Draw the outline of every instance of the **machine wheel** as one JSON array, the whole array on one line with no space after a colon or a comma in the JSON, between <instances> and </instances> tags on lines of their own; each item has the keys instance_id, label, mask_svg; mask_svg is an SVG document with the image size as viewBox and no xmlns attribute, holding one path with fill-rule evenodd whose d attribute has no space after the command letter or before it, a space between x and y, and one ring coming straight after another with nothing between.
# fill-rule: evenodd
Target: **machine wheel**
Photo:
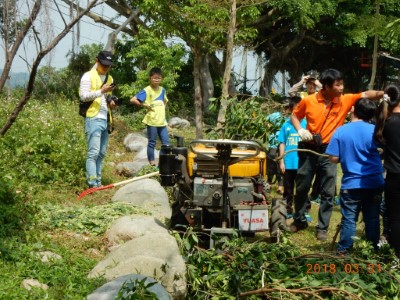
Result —
<instances>
[{"instance_id":1,"label":"machine wheel","mask_svg":"<svg viewBox=\"0 0 400 300\"><path fill-rule=\"evenodd\" d=\"M286 231L287 229L286 218L287 213L286 206L286 201L282 199L274 199L272 202L270 224L269 224L271 239L276 242L279 240L279 236L281 231Z\"/></svg>"},{"instance_id":2,"label":"machine wheel","mask_svg":"<svg viewBox=\"0 0 400 300\"><path fill-rule=\"evenodd\" d=\"M172 213L170 223L170 227L173 229L179 229L184 230L189 224L181 210L182 205L183 207L184 198L180 189L178 186L175 186L173 191L174 203L172 203L171 207Z\"/></svg>"}]
</instances>

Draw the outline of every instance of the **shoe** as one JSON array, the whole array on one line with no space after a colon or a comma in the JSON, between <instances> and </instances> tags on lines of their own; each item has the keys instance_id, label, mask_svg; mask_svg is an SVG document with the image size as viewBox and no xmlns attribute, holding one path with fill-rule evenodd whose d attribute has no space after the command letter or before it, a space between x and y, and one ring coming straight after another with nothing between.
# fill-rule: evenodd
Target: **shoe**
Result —
<instances>
[{"instance_id":1,"label":"shoe","mask_svg":"<svg viewBox=\"0 0 400 300\"><path fill-rule=\"evenodd\" d=\"M306 212L305 217L307 221L307 222L311 222L312 221L312 217L307 213Z\"/></svg>"},{"instance_id":2,"label":"shoe","mask_svg":"<svg viewBox=\"0 0 400 300\"><path fill-rule=\"evenodd\" d=\"M317 204L320 204L321 200L319 196L315 196L317 197L311 197L311 202L313 202Z\"/></svg>"},{"instance_id":3,"label":"shoe","mask_svg":"<svg viewBox=\"0 0 400 300\"><path fill-rule=\"evenodd\" d=\"M289 213L287 213L286 218L287 219L293 218L293 214Z\"/></svg>"},{"instance_id":4,"label":"shoe","mask_svg":"<svg viewBox=\"0 0 400 300\"><path fill-rule=\"evenodd\" d=\"M293 233L295 233L299 231L307 228L308 227L308 223L306 222L300 222L302 223L294 221L289 227L290 231Z\"/></svg>"},{"instance_id":5,"label":"shoe","mask_svg":"<svg viewBox=\"0 0 400 300\"><path fill-rule=\"evenodd\" d=\"M345 258L345 257L349 256L349 252L346 250L337 250L336 255L341 258Z\"/></svg>"},{"instance_id":6,"label":"shoe","mask_svg":"<svg viewBox=\"0 0 400 300\"><path fill-rule=\"evenodd\" d=\"M317 240L322 241L328 240L327 239L327 231L325 230L317 230L316 232L316 236Z\"/></svg>"}]
</instances>

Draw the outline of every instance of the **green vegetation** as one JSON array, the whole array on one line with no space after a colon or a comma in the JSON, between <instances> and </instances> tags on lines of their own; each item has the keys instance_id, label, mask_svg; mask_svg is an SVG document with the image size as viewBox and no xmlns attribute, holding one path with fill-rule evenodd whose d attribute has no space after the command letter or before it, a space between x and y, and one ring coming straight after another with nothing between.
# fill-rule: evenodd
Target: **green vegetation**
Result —
<instances>
[{"instance_id":1,"label":"green vegetation","mask_svg":"<svg viewBox=\"0 0 400 300\"><path fill-rule=\"evenodd\" d=\"M0 277L0 299L82 299L104 283L104 279L88 279L87 275L107 252L102 234L118 216L134 213L148 215L148 211L119 203L112 204L109 199L116 191L111 189L89 195L81 201L77 201L77 194L85 188L84 175L85 144L82 118L78 115L76 102L54 98L52 102L33 100L29 102L7 135L1 138L0 147ZM184 237L177 237L188 264L189 299L236 299L248 292L248 299L261 299L260 288L268 289L268 299L344 299L384 299L394 299L399 296L399 269L394 266L394 257L388 247L376 254L364 240L357 241L353 256L346 258L335 257L330 242L320 243L315 240L313 229L317 219L317 207L313 205L311 213L313 220L310 227L298 234L281 236L281 244L268 243L268 234L257 234L254 240L232 239L218 253L198 248L197 236L188 231ZM117 182L125 179L116 174L109 162L117 163L131 159L131 154L126 154L121 142L128 132L141 130L141 113L125 114L124 109L119 107L116 118L116 129L111 137L104 173L106 183ZM21 287L22 280L30 278L35 279L48 286L48 290L33 288L30 292ZM0 112L0 120L4 120L15 104L14 100L3 100ZM41 262L41 251L50 251L62 257L48 262ZM125 286L136 295L147 292L146 284L138 282L135 286ZM331 240L340 218L339 210L335 206L329 239ZM194 129L186 130L172 130L170 134L181 134L189 141L194 137ZM236 119L244 119L246 109L236 108ZM256 107L259 103L249 99L240 104ZM270 108L266 108L252 119L256 122ZM248 135L253 126L241 131ZM375 273L367 272L373 265ZM361 225L358 236L362 236Z\"/></svg>"},{"instance_id":2,"label":"green vegetation","mask_svg":"<svg viewBox=\"0 0 400 300\"><path fill-rule=\"evenodd\" d=\"M330 252L324 251L323 247L320 252L304 253L298 245L291 241L291 236L282 236L280 244L266 243L264 238L250 243L244 239L236 237L222 244L219 252L197 248L197 239L193 232L188 231L182 239L177 235L181 242L182 251L187 258L189 289L189 299L315 299L396 299L400 294L399 282L400 276L398 269L393 269L393 256L387 244L382 248L379 254L375 253L371 245L363 241L356 242L353 255L345 258L337 256ZM267 294L266 298L261 297Z\"/></svg>"}]
</instances>

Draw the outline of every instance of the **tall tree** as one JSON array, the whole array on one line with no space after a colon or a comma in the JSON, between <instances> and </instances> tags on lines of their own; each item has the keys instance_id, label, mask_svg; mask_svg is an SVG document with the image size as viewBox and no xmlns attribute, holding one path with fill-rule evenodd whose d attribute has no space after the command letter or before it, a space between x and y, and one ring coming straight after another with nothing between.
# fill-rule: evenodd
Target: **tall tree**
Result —
<instances>
[{"instance_id":1,"label":"tall tree","mask_svg":"<svg viewBox=\"0 0 400 300\"><path fill-rule=\"evenodd\" d=\"M10 128L17 118L19 113L20 113L30 98L33 90L33 87L38 68L42 60L68 33L71 29L87 12L91 10L98 0L93 0L88 3L87 7L78 14L77 14L75 18L68 23L66 23L64 29L47 45L43 46L39 35L37 31L33 29L34 36L37 40L40 47L39 51L35 58L33 62L31 71L29 76L29 80L23 96L17 105L11 113L3 126L0 130L0 134L1 136L5 135L9 128ZM22 31L16 38L16 42L18 42L18 39L25 37L27 31L33 24L33 19L26 22L31 24L26 28L26 32ZM31 12L31 16L33 15L37 16L39 12L41 2L38 0L34 3L38 5L38 7L33 7L35 12ZM12 63L12 59L10 65L10 67ZM23 42L21 40L19 43ZM1 79L4 75L3 73ZM14 59L15 52L13 57Z\"/></svg>"},{"instance_id":2,"label":"tall tree","mask_svg":"<svg viewBox=\"0 0 400 300\"><path fill-rule=\"evenodd\" d=\"M2 27L0 31L4 46L5 60L3 67L3 71L0 77L0 91L2 91L10 72L13 61L24 39L32 27L34 22L38 16L42 4L42 0L36 0L27 18L23 20L18 20L20 16L17 7L17 0L4 0L1 4L1 14L0 19Z\"/></svg>"},{"instance_id":3,"label":"tall tree","mask_svg":"<svg viewBox=\"0 0 400 300\"><path fill-rule=\"evenodd\" d=\"M193 56L193 71L196 133L197 138L203 137L203 114L208 100L213 94L214 89L209 64L211 55L217 51L222 49L226 50L226 42L230 16L229 14L230 4L223 0L215 1L206 0L196 1L188 0L176 2L172 2L168 0L154 0L150 1L139 1L135 2L136 10L140 12L140 17L134 24L139 24L144 28L151 27L152 31L165 38L176 36L182 39L190 49ZM240 17L240 24L239 28L245 28L255 16L258 11L251 0L240 0L243 5L243 11ZM127 12L132 10L126 2L110 0L105 3L115 10L118 15L127 16ZM255 32L254 29L248 29L236 38L236 42L246 40ZM117 25L107 23L105 18L93 15L88 15L89 17L108 26L115 26ZM66 3L70 0L62 0ZM138 30L140 27L134 27Z\"/></svg>"}]
</instances>

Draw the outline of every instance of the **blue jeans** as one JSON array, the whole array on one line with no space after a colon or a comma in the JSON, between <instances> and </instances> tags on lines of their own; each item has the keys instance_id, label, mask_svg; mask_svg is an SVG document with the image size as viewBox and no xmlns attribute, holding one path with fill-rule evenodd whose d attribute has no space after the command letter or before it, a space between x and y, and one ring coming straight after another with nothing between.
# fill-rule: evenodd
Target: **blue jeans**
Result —
<instances>
[{"instance_id":1,"label":"blue jeans","mask_svg":"<svg viewBox=\"0 0 400 300\"><path fill-rule=\"evenodd\" d=\"M154 151L156 144L157 136L160 138L162 145L169 145L170 142L169 139L168 131L166 126L160 127L151 126L147 126L148 143L147 150L147 155L149 162L153 162L155 159Z\"/></svg>"},{"instance_id":2,"label":"blue jeans","mask_svg":"<svg viewBox=\"0 0 400 300\"><path fill-rule=\"evenodd\" d=\"M307 222L305 215L307 211L307 205L309 201L308 193L309 193L315 173L318 173L320 181L320 191L321 199L319 209L317 230L328 230L328 229L333 208L333 203L335 195L337 165L330 162L328 157L319 156L308 152L298 152L299 162L299 167L297 172L296 181L295 211L294 218L295 223L299 224ZM300 143L299 144L299 149L308 149ZM324 153L326 146L320 149L320 153Z\"/></svg>"},{"instance_id":3,"label":"blue jeans","mask_svg":"<svg viewBox=\"0 0 400 300\"><path fill-rule=\"evenodd\" d=\"M365 228L366 239L372 242L376 249L379 241L380 233L380 208L383 189L350 189L348 190L342 190L340 194L340 201L342 217L341 223L340 238L337 248L337 252L347 252L353 245L353 241L352 237L355 236L356 230L356 225L360 211L362 211Z\"/></svg>"},{"instance_id":4,"label":"blue jeans","mask_svg":"<svg viewBox=\"0 0 400 300\"><path fill-rule=\"evenodd\" d=\"M102 163L106 153L108 142L109 135L107 129L107 120L103 119L95 118L85 118L85 132L87 144L86 172L87 183L91 186L101 186L101 181Z\"/></svg>"}]
</instances>

